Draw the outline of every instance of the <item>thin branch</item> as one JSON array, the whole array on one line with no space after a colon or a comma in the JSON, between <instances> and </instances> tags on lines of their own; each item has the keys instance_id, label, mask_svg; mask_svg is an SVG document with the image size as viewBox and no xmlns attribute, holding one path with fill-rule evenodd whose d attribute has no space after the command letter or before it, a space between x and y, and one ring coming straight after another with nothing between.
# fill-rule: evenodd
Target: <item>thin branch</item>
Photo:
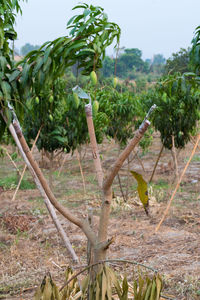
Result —
<instances>
[{"instance_id":1,"label":"thin branch","mask_svg":"<svg viewBox=\"0 0 200 300\"><path fill-rule=\"evenodd\" d=\"M162 154L164 148L164 144L163 143L158 156L155 164L154 167L152 174L150 178L149 183L151 183L153 179L157 166Z\"/></svg>"},{"instance_id":2,"label":"thin branch","mask_svg":"<svg viewBox=\"0 0 200 300\"><path fill-rule=\"evenodd\" d=\"M129 144L120 155L114 165L111 169L109 174L103 184L103 190L106 191L110 188L116 175L117 175L119 171L127 157L128 157L135 147L139 142L143 136L148 127L149 127L150 123L148 120L145 120L141 125L139 129L137 130L133 139L131 140Z\"/></svg>"},{"instance_id":3,"label":"thin branch","mask_svg":"<svg viewBox=\"0 0 200 300\"><path fill-rule=\"evenodd\" d=\"M59 177L61 173L65 163L67 159L67 154L65 154L65 155L60 168L58 173L58 177Z\"/></svg>"},{"instance_id":4,"label":"thin branch","mask_svg":"<svg viewBox=\"0 0 200 300\"><path fill-rule=\"evenodd\" d=\"M61 150L57 152L54 154L54 159L62 153L63 153L63 150Z\"/></svg>"},{"instance_id":5,"label":"thin branch","mask_svg":"<svg viewBox=\"0 0 200 300\"><path fill-rule=\"evenodd\" d=\"M121 180L118 172L117 176L119 184L122 197L125 203L127 199L126 198L124 194L121 182Z\"/></svg>"},{"instance_id":6,"label":"thin branch","mask_svg":"<svg viewBox=\"0 0 200 300\"><path fill-rule=\"evenodd\" d=\"M180 177L180 179L179 179L175 189L170 199L166 209L161 220L157 226L155 230L156 233L159 229L161 225L165 219L166 216L168 212L172 202L178 189L187 169L195 153L196 149L198 146L198 144L200 140L200 134L199 134L194 147L191 154L189 159L185 166L185 167Z\"/></svg>"},{"instance_id":7,"label":"thin branch","mask_svg":"<svg viewBox=\"0 0 200 300\"><path fill-rule=\"evenodd\" d=\"M142 168L144 173L146 172L144 166L143 162L142 161L136 152L136 157Z\"/></svg>"}]
</instances>

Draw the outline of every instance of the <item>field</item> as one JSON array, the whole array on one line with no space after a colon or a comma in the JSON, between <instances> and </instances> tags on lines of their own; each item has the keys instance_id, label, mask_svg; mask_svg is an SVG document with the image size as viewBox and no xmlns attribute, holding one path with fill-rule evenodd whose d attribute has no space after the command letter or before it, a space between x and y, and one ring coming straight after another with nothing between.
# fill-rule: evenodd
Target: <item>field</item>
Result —
<instances>
[{"instance_id":1,"label":"field","mask_svg":"<svg viewBox=\"0 0 200 300\"><path fill-rule=\"evenodd\" d=\"M135 180L129 176L130 184L128 194L128 200L125 204L122 198L117 177L115 180L113 188L115 196L113 202L109 228L109 236L115 236L115 241L111 246L108 253L108 258L122 258L139 262L159 270L164 280L164 287L163 294L170 299L191 300L200 299L200 194L200 152L198 148L171 206L168 216L156 234L155 229L162 216L174 188L174 175L171 152L164 150L157 168L153 183L149 186L150 202L150 214L148 218L139 202L136 189L137 185ZM12 197L15 190L13 177L16 173L15 169L9 159L5 156L0 162L0 299L32 299L36 285L41 282L46 272L50 271L53 278L60 286L64 281L64 273L70 262L70 257L51 220L39 192L34 186L28 171L25 176L24 189L18 192L16 200L12 202ZM61 203L71 209L76 215L87 216L88 208L92 206L94 213L94 226L97 226L100 203L100 199L90 149L83 147L82 152L83 156L82 164L86 185L86 193L84 194L83 185L78 162L75 153L72 157L68 154L63 170L59 176L59 167L53 173L54 193ZM147 181L150 177L161 146L159 136L155 133L152 145L146 154L138 153L139 159L135 158L131 163L130 169L142 173ZM86 263L86 250L87 241L81 230L59 215L60 220L82 264ZM103 167L105 172L114 161L118 154L118 147L112 142L105 141L100 147L100 153L103 160ZM179 174L181 174L194 145L190 142L185 149L181 151L178 157ZM121 183L125 194L126 192L127 174L127 167L125 164L120 172ZM18 157L16 163L20 170L23 168L23 161ZM123 272L130 275L132 270L130 266L126 265ZM34 152L36 160L40 159L39 152ZM44 168L44 172L48 179L48 170ZM7 148L11 154L11 147Z\"/></svg>"}]
</instances>

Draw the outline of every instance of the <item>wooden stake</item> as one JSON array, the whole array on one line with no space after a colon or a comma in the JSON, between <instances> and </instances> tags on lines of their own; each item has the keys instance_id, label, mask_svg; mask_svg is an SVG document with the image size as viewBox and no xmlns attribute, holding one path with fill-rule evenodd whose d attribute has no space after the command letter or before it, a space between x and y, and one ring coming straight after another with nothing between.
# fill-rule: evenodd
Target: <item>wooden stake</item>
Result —
<instances>
[{"instance_id":1,"label":"wooden stake","mask_svg":"<svg viewBox=\"0 0 200 300\"><path fill-rule=\"evenodd\" d=\"M27 166L26 164L25 164L19 181L13 196L11 201L15 201L16 197L18 191L24 176ZM35 146L40 134L41 130L43 126L41 126L38 132L33 144L31 150L31 154L33 151Z\"/></svg>"},{"instance_id":2,"label":"wooden stake","mask_svg":"<svg viewBox=\"0 0 200 300\"><path fill-rule=\"evenodd\" d=\"M86 195L86 189L85 180L82 167L79 153L77 149L75 151L76 155L79 165L81 175L82 179L83 187L84 191L84 195Z\"/></svg>"},{"instance_id":3,"label":"wooden stake","mask_svg":"<svg viewBox=\"0 0 200 300\"><path fill-rule=\"evenodd\" d=\"M103 177L103 172L101 164L101 162L98 149L96 138L93 121L92 114L92 108L91 104L86 104L85 107L86 116L88 128L90 139L91 148L92 148L93 159L95 167L95 172L96 170L98 184L100 189L102 188L104 176Z\"/></svg>"},{"instance_id":4,"label":"wooden stake","mask_svg":"<svg viewBox=\"0 0 200 300\"><path fill-rule=\"evenodd\" d=\"M161 225L165 219L166 216L168 212L172 202L178 189L187 169L195 153L196 149L198 146L198 144L200 140L200 134L199 134L194 147L191 154L189 159L185 166L185 167L181 175L179 180L173 193L170 199L166 209L161 220L157 226L155 230L156 233L159 229Z\"/></svg>"},{"instance_id":5,"label":"wooden stake","mask_svg":"<svg viewBox=\"0 0 200 300\"><path fill-rule=\"evenodd\" d=\"M8 152L6 148L1 146L1 147L5 152L6 154L9 158L11 162L17 171L20 176L22 175L20 174L22 174L14 161L11 156Z\"/></svg>"},{"instance_id":6,"label":"wooden stake","mask_svg":"<svg viewBox=\"0 0 200 300\"><path fill-rule=\"evenodd\" d=\"M171 149L172 156L174 161L175 173L176 180L178 180L179 175L178 170L178 166L176 153L175 144L174 135L172 135L172 151Z\"/></svg>"},{"instance_id":7,"label":"wooden stake","mask_svg":"<svg viewBox=\"0 0 200 300\"><path fill-rule=\"evenodd\" d=\"M149 181L149 183L151 183L153 179L157 166L161 156L164 148L164 144L163 143L158 156L153 170L151 177Z\"/></svg>"}]
</instances>

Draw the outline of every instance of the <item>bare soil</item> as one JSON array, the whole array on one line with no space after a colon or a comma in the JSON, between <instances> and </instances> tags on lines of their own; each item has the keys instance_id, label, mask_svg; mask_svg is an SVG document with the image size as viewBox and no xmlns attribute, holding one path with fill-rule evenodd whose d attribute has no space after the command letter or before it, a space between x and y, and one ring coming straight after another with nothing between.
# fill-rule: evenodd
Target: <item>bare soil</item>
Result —
<instances>
[{"instance_id":1,"label":"bare soil","mask_svg":"<svg viewBox=\"0 0 200 300\"><path fill-rule=\"evenodd\" d=\"M119 183L116 178L114 185L114 193L116 197L113 201L112 210L109 227L109 237L115 236L115 241L111 246L108 252L108 258L121 258L135 261L157 269L164 279L164 287L163 294L172 299L191 300L200 299L200 182L200 153L199 148L187 171L170 209L169 214L157 233L155 233L155 229L161 218L174 188L174 174L170 151L165 150L159 162L153 182L149 187L150 201L150 217L147 216L139 202L136 189L137 185L133 178L129 178L130 184L127 203L123 202L119 187ZM36 287L42 280L45 274L49 271L58 285L62 285L64 281L64 273L67 266L71 264L71 259L50 218L38 190L20 190L15 201L11 201L15 189L5 190L0 186L0 299L32 299ZM68 206L77 216L87 216L88 207L94 207L94 227L97 228L100 203L100 197L97 186L91 154L88 149L82 161L86 184L86 194L83 193L83 186L78 163L75 157L68 156L61 174L58 178L58 170L54 172L54 193L62 204ZM139 153L140 161L136 157L131 163L130 169L140 172L148 180L150 176L161 146L158 135L154 135L153 144L144 156ZM86 250L87 241L81 230L59 215L60 220L82 264L86 263ZM111 166L118 154L117 146L112 143L105 142L100 148L100 152L103 158L103 165L105 172ZM185 149L181 151L178 157L179 173L181 173L192 150L193 144L189 143ZM6 157L0 161L0 178L5 177L15 172L14 167ZM126 163L120 173L123 190L126 195L127 171ZM126 265L123 269L123 273L132 274L133 266ZM22 169L23 165L22 160L17 160L17 166ZM35 152L36 161L40 159L39 154ZM48 170L44 170L45 175L48 176Z\"/></svg>"}]
</instances>

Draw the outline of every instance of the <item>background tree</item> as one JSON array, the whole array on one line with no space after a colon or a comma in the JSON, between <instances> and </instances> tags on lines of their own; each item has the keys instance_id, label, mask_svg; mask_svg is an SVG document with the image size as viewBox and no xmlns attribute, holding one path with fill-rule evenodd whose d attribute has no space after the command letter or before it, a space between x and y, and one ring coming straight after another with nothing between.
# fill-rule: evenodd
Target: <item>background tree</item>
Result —
<instances>
[{"instance_id":1,"label":"background tree","mask_svg":"<svg viewBox=\"0 0 200 300\"><path fill-rule=\"evenodd\" d=\"M165 63L164 70L165 74L173 74L177 72L181 73L182 74L186 72L190 72L191 71L190 58L190 51L189 47L188 49L181 48L178 52L174 53L172 53L172 56L168 59L166 61L166 65Z\"/></svg>"},{"instance_id":2,"label":"background tree","mask_svg":"<svg viewBox=\"0 0 200 300\"><path fill-rule=\"evenodd\" d=\"M25 45L21 47L20 52L20 54L24 56L30 52L34 50L36 50L40 48L40 46L38 45L33 45L29 43L26 43Z\"/></svg>"},{"instance_id":3,"label":"background tree","mask_svg":"<svg viewBox=\"0 0 200 300\"><path fill-rule=\"evenodd\" d=\"M164 70L164 67L166 60L162 54L155 54L153 57L150 69L155 72L159 74L162 74Z\"/></svg>"},{"instance_id":4,"label":"background tree","mask_svg":"<svg viewBox=\"0 0 200 300\"><path fill-rule=\"evenodd\" d=\"M103 66L101 70L101 73L103 77L109 77L114 76L114 67L115 63L113 59L108 56L106 56L103 62Z\"/></svg>"},{"instance_id":5,"label":"background tree","mask_svg":"<svg viewBox=\"0 0 200 300\"><path fill-rule=\"evenodd\" d=\"M133 67L134 67L136 71L142 71L146 68L145 63L142 59L142 51L137 48L132 48L130 49L125 49L123 54L120 55L117 61L117 75L120 77L125 77L128 71L132 71Z\"/></svg>"},{"instance_id":6,"label":"background tree","mask_svg":"<svg viewBox=\"0 0 200 300\"><path fill-rule=\"evenodd\" d=\"M162 77L154 89L143 95L142 103L148 107L150 107L152 103L155 103L158 107L154 115L153 120L153 124L156 130L160 132L163 145L168 149L172 149L172 137L174 135L175 147L180 149L184 147L190 139L191 134L192 134L196 127L197 121L200 119L199 110L200 101L199 96L198 85L194 74L192 75L182 75L179 73Z\"/></svg>"}]
</instances>

